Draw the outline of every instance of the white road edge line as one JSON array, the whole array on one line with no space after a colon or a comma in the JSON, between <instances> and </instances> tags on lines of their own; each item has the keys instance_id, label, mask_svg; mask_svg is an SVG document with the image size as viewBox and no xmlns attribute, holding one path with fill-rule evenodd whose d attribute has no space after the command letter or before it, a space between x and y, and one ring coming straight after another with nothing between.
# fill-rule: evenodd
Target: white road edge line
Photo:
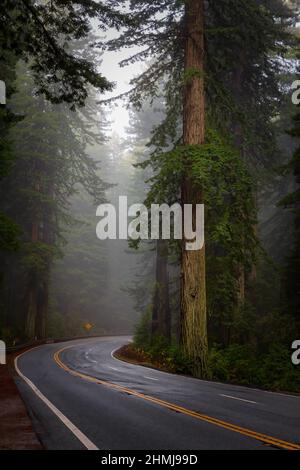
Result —
<instances>
[{"instance_id":1,"label":"white road edge line","mask_svg":"<svg viewBox=\"0 0 300 470\"><path fill-rule=\"evenodd\" d=\"M114 355L115 352L119 349L121 348L116 348L112 351L111 352L111 358L117 361L121 362L123 361L118 360Z\"/></svg>"},{"instance_id":2,"label":"white road edge line","mask_svg":"<svg viewBox=\"0 0 300 470\"><path fill-rule=\"evenodd\" d=\"M50 402L34 384L34 383L23 374L20 370L18 366L18 359L25 354L32 350L30 350L23 353L16 357L14 361L15 369L18 374L26 383L32 390L48 407L62 422L75 436L84 446L88 450L98 450L100 449L72 423L61 411L56 408L54 404Z\"/></svg>"},{"instance_id":3,"label":"white road edge line","mask_svg":"<svg viewBox=\"0 0 300 470\"><path fill-rule=\"evenodd\" d=\"M158 381L160 379L153 378L148 376L144 376L144 378L155 381Z\"/></svg>"},{"instance_id":4,"label":"white road edge line","mask_svg":"<svg viewBox=\"0 0 300 470\"><path fill-rule=\"evenodd\" d=\"M220 396L232 399L241 401L254 404L257 404L257 402L249 400L244 399L237 397L235 397L223 394L218 395Z\"/></svg>"},{"instance_id":5,"label":"white road edge line","mask_svg":"<svg viewBox=\"0 0 300 470\"><path fill-rule=\"evenodd\" d=\"M159 374L170 375L168 376L176 377L176 374L174 374L149 367L124 361L124 360L119 359L114 355L120 348L119 346L112 351L111 352L111 358L115 361L119 362L120 363L124 366L133 366L141 368L144 370L147 370L151 372L155 371L156 372ZM156 379L154 380L158 380L160 379Z\"/></svg>"}]
</instances>

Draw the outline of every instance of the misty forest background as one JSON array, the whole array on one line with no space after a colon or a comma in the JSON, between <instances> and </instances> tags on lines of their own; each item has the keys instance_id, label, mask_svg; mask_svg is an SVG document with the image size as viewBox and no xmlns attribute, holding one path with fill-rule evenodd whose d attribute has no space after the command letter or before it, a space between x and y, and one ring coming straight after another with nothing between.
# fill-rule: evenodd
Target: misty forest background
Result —
<instances>
[{"instance_id":1,"label":"misty forest background","mask_svg":"<svg viewBox=\"0 0 300 470\"><path fill-rule=\"evenodd\" d=\"M2 0L0 14L0 79L6 83L7 105L0 105L0 336L10 346L52 338L60 339L87 335L84 325L91 324L90 335L135 333L134 343L122 351L129 357L180 373L280 390L300 391L300 369L291 364L291 343L300 336L300 192L300 110L292 102L292 84L299 76L299 2L278 0L187 0L133 1ZM127 195L130 203L204 203L206 208L206 246L197 253L185 253L177 241L99 241L96 236L96 207L103 202L117 204L119 195ZM111 81L105 77L102 64L107 54L119 56L123 66ZM129 90L117 101L117 85L126 69L132 70ZM130 116L125 131L114 126L113 120L126 109Z\"/></svg>"}]
</instances>

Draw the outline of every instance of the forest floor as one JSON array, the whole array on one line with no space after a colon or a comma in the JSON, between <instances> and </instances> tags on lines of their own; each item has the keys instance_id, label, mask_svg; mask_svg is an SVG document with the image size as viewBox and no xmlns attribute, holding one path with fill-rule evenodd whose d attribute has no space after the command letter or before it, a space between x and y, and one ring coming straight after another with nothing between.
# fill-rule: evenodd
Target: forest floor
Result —
<instances>
[{"instance_id":1,"label":"forest floor","mask_svg":"<svg viewBox=\"0 0 300 470\"><path fill-rule=\"evenodd\" d=\"M13 378L14 370L12 366L14 357L9 355L8 364L6 365L0 365L0 423L0 450L42 450L42 447L33 429L31 421Z\"/></svg>"}]
</instances>

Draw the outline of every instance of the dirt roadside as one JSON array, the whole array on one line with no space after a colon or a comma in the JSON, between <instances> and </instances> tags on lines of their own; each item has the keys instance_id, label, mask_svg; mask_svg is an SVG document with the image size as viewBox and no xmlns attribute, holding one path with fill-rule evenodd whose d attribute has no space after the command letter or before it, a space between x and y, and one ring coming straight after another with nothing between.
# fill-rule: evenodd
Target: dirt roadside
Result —
<instances>
[{"instance_id":1,"label":"dirt roadside","mask_svg":"<svg viewBox=\"0 0 300 470\"><path fill-rule=\"evenodd\" d=\"M35 433L24 403L13 379L14 370L13 365L14 355L9 355L7 365L0 365L0 450L42 450L42 447Z\"/></svg>"}]
</instances>

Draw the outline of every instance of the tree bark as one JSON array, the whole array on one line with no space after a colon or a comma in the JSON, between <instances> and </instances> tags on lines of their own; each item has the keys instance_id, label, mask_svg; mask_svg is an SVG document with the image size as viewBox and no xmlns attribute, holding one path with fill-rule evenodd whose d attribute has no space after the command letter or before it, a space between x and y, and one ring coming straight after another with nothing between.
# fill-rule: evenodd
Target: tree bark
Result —
<instances>
[{"instance_id":1,"label":"tree bark","mask_svg":"<svg viewBox=\"0 0 300 470\"><path fill-rule=\"evenodd\" d=\"M39 286L37 304L37 315L35 329L37 338L42 339L46 338L47 315L48 311L48 279L43 281L41 285Z\"/></svg>"},{"instance_id":2,"label":"tree bark","mask_svg":"<svg viewBox=\"0 0 300 470\"><path fill-rule=\"evenodd\" d=\"M156 274L156 282L153 306L152 325L152 336L158 335L165 337L169 342L171 334L170 308L169 297L169 287L168 264L168 241L160 239L157 242Z\"/></svg>"},{"instance_id":3,"label":"tree bark","mask_svg":"<svg viewBox=\"0 0 300 470\"><path fill-rule=\"evenodd\" d=\"M236 283L235 302L233 310L233 321L234 325L229 327L230 328L228 345L230 345L230 342L240 342L240 335L238 325L241 317L241 313L245 303L245 290L246 282L245 267L244 263L240 263L236 266L234 274L236 279ZM242 128L240 124L235 124L233 128L234 137L236 146L239 151L241 158L244 159L244 140L243 135ZM241 63L237 69L234 82L236 91L236 99L238 102L241 98L242 89L241 91L242 69Z\"/></svg>"},{"instance_id":4,"label":"tree bark","mask_svg":"<svg viewBox=\"0 0 300 470\"><path fill-rule=\"evenodd\" d=\"M207 354L208 350L207 329L206 296L205 247L197 251L187 251L185 247L186 241L183 236L182 261L181 299L181 334L183 350L186 355L193 363L193 374L202 378L207 375ZM199 145L204 144L205 134L205 109L204 84L204 0L187 0L185 10L185 78L183 124L184 146ZM185 164L185 174L182 184L182 204L193 204L194 208L196 204L202 203L203 199L201 188L197 187L189 176L189 160ZM192 219L195 224L195 212Z\"/></svg>"},{"instance_id":5,"label":"tree bark","mask_svg":"<svg viewBox=\"0 0 300 470\"><path fill-rule=\"evenodd\" d=\"M49 278L51 267L51 261L48 259L45 269L43 277L40 281L38 296L38 313L36 323L36 334L38 338L42 339L46 338L47 334L47 320L49 301ZM44 211L43 222L43 228L41 232L40 236L43 242L49 246L53 246L54 242L53 232L52 228L53 220L53 216L51 207L47 207ZM54 176L51 175L51 181L46 188L45 191L49 197L53 197L53 180Z\"/></svg>"},{"instance_id":6,"label":"tree bark","mask_svg":"<svg viewBox=\"0 0 300 470\"><path fill-rule=\"evenodd\" d=\"M35 331L37 312L37 295L36 290L34 286L30 286L25 296L26 321L25 322L25 333L27 338L31 339L31 340L35 338Z\"/></svg>"},{"instance_id":7,"label":"tree bark","mask_svg":"<svg viewBox=\"0 0 300 470\"><path fill-rule=\"evenodd\" d=\"M31 273L30 276L29 283L26 289L24 305L25 305L25 333L27 337L31 340L35 338L36 334L36 321L38 313L38 281L36 273ZM38 242L39 237L38 224L38 219L34 213L33 215L33 221L31 225L31 242L34 243ZM39 186L37 184L37 190L39 190Z\"/></svg>"}]
</instances>

